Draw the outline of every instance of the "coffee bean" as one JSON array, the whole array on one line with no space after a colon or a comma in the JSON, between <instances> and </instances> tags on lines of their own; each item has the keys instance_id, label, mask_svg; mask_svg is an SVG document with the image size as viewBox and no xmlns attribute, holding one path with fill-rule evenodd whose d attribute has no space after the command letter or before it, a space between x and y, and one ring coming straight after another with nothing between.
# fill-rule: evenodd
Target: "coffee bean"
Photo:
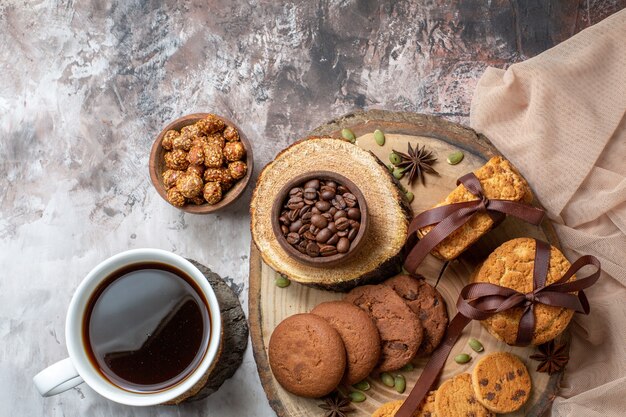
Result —
<instances>
[{"instance_id":1,"label":"coffee bean","mask_svg":"<svg viewBox=\"0 0 626 417\"><path fill-rule=\"evenodd\" d=\"M320 185L320 181L316 179L312 179L312 180L307 181L304 186L306 193L306 189L311 188L315 190L319 189Z\"/></svg>"},{"instance_id":2,"label":"coffee bean","mask_svg":"<svg viewBox=\"0 0 626 417\"><path fill-rule=\"evenodd\" d=\"M359 209L358 208L352 207L347 211L347 215L349 219L356 220L360 220L360 218L361 214Z\"/></svg>"},{"instance_id":3,"label":"coffee bean","mask_svg":"<svg viewBox=\"0 0 626 417\"><path fill-rule=\"evenodd\" d=\"M335 220L335 225L338 231L344 231L350 227L350 220L345 217L341 217Z\"/></svg>"},{"instance_id":4,"label":"coffee bean","mask_svg":"<svg viewBox=\"0 0 626 417\"><path fill-rule=\"evenodd\" d=\"M347 205L344 199L341 195L337 195L331 200L331 204L339 210L342 210L346 208L348 206Z\"/></svg>"},{"instance_id":5,"label":"coffee bean","mask_svg":"<svg viewBox=\"0 0 626 417\"><path fill-rule=\"evenodd\" d=\"M291 245L295 245L299 243L300 239L300 235L297 233L292 232L287 235L287 242L291 244Z\"/></svg>"},{"instance_id":6,"label":"coffee bean","mask_svg":"<svg viewBox=\"0 0 626 417\"><path fill-rule=\"evenodd\" d=\"M351 208L356 206L357 204L357 197L352 194L348 192L344 193L343 192L342 196L347 206Z\"/></svg>"},{"instance_id":7,"label":"coffee bean","mask_svg":"<svg viewBox=\"0 0 626 417\"><path fill-rule=\"evenodd\" d=\"M326 212L327 211L331 208L331 204L327 201L319 201L315 203L315 207L322 212Z\"/></svg>"},{"instance_id":8,"label":"coffee bean","mask_svg":"<svg viewBox=\"0 0 626 417\"><path fill-rule=\"evenodd\" d=\"M348 215L347 214L344 210L338 210L334 215L333 217L335 221L340 218L344 218Z\"/></svg>"},{"instance_id":9,"label":"coffee bean","mask_svg":"<svg viewBox=\"0 0 626 417\"><path fill-rule=\"evenodd\" d=\"M339 240L336 247L338 252L341 253L346 253L349 251L350 247L350 241L347 237L343 237L339 239Z\"/></svg>"},{"instance_id":10,"label":"coffee bean","mask_svg":"<svg viewBox=\"0 0 626 417\"><path fill-rule=\"evenodd\" d=\"M316 241L320 243L324 243L328 241L332 236L333 234L328 228L324 228L319 231L316 235Z\"/></svg>"},{"instance_id":11,"label":"coffee bean","mask_svg":"<svg viewBox=\"0 0 626 417\"><path fill-rule=\"evenodd\" d=\"M325 243L331 245L336 245L340 238L335 232L332 237Z\"/></svg>"},{"instance_id":12,"label":"coffee bean","mask_svg":"<svg viewBox=\"0 0 626 417\"><path fill-rule=\"evenodd\" d=\"M319 247L316 243L312 242L309 242L306 247L306 254L312 257L317 257L319 254Z\"/></svg>"},{"instance_id":13,"label":"coffee bean","mask_svg":"<svg viewBox=\"0 0 626 417\"><path fill-rule=\"evenodd\" d=\"M311 224L312 224L319 228L324 228L328 225L328 220L323 216L318 214L314 214L311 218Z\"/></svg>"},{"instance_id":14,"label":"coffee bean","mask_svg":"<svg viewBox=\"0 0 626 417\"><path fill-rule=\"evenodd\" d=\"M353 193L345 186L330 180L311 179L302 186L294 187L290 190L280 214L279 219L281 232L288 243L300 252L311 257L328 256L349 253L351 246L351 242L356 238L360 225L359 221L361 217L358 201Z\"/></svg>"},{"instance_id":15,"label":"coffee bean","mask_svg":"<svg viewBox=\"0 0 626 417\"><path fill-rule=\"evenodd\" d=\"M324 245L320 247L320 251L319 252L321 256L330 256L335 255L338 253L338 249L331 245Z\"/></svg>"},{"instance_id":16,"label":"coffee bean","mask_svg":"<svg viewBox=\"0 0 626 417\"><path fill-rule=\"evenodd\" d=\"M305 188L304 193L303 195L304 199L311 200L315 199L317 196L317 190L314 188ZM311 203L312 204L315 202Z\"/></svg>"},{"instance_id":17,"label":"coffee bean","mask_svg":"<svg viewBox=\"0 0 626 417\"><path fill-rule=\"evenodd\" d=\"M294 221L289 227L290 232L296 232L302 227L303 223L301 219L297 219L299 220Z\"/></svg>"},{"instance_id":18,"label":"coffee bean","mask_svg":"<svg viewBox=\"0 0 626 417\"><path fill-rule=\"evenodd\" d=\"M335 196L335 192L327 189L320 192L320 198L323 200L328 201L332 200Z\"/></svg>"}]
</instances>

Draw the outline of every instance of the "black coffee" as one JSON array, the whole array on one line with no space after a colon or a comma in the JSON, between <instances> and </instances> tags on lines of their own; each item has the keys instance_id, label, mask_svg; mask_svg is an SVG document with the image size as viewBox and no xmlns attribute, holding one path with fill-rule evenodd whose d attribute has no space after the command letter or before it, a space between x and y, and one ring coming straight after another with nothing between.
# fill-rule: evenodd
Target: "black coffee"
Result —
<instances>
[{"instance_id":1,"label":"black coffee","mask_svg":"<svg viewBox=\"0 0 626 417\"><path fill-rule=\"evenodd\" d=\"M191 278L176 268L160 263L142 263L131 265L119 270L106 279L91 297L83 322L83 339L92 362L108 380L118 387L131 391L147 393L163 390L180 382L195 369L202 360L210 338L210 313L205 300Z\"/></svg>"}]
</instances>

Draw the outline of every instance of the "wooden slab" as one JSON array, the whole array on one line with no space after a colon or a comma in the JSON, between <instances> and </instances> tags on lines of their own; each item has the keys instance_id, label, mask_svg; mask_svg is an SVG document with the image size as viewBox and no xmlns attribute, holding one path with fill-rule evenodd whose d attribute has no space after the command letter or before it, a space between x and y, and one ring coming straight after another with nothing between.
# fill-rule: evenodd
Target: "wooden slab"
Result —
<instances>
[{"instance_id":1,"label":"wooden slab","mask_svg":"<svg viewBox=\"0 0 626 417\"><path fill-rule=\"evenodd\" d=\"M452 190L458 177L479 167L498 152L485 137L466 127L430 116L374 110L346 115L314 130L310 135L329 135L340 138L340 128L349 127L357 135L357 145L372 152L387 164L391 149L406 152L407 143L425 145L440 159L434 166L441 176L427 175L425 187L417 180L410 188L405 177L399 182L416 195L411 207L415 214L433 206ZM297 397L284 391L273 377L267 359L267 348L272 331L280 321L293 314L309 311L320 302L341 299L343 295L307 287L294 283L283 289L276 287L273 282L278 275L263 262L255 246L251 244L249 302L249 320L254 353L261 380L271 406L280 417L321 416L320 401ZM470 372L474 365L483 354L474 353L467 344L469 337L475 337L485 345L485 352L505 351L517 354L526 364L533 379L533 390L531 398L523 408L510 416L540 416L550 404L558 388L561 374L549 375L535 372L537 363L528 358L536 349L511 347L495 339L477 322L473 322L465 330L453 349L441 375L440 382L462 372ZM558 247L558 241L552 225L546 220L539 228L513 219L508 219L483 238L460 258L449 265L438 287L447 304L450 318L456 313L456 300L462 287L467 284L470 273L497 246L510 239L523 236L541 238ZM349 416L367 417L384 402L400 399L406 396L415 383L428 358L415 360L415 370L403 373L407 380L407 391L402 395L385 386L372 374L368 379L371 389L366 392L367 401L352 405L358 410ZM429 255L418 271L433 285L442 265L441 261ZM448 153L461 149L466 156L460 164L452 166L445 162ZM470 353L473 358L467 365L458 365L451 358L462 352ZM379 128L386 134L386 144L381 147L375 143L372 132Z\"/></svg>"}]
</instances>

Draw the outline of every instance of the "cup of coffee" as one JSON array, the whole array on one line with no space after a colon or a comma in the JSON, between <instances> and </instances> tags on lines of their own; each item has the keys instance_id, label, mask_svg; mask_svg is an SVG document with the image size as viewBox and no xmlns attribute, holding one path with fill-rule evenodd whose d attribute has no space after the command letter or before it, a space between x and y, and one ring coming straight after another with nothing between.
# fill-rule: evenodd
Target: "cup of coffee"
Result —
<instances>
[{"instance_id":1,"label":"cup of coffee","mask_svg":"<svg viewBox=\"0 0 626 417\"><path fill-rule=\"evenodd\" d=\"M66 341L69 357L47 368L32 378L41 395L51 397L84 382L104 397L119 403L138 406L161 404L183 398L197 388L216 360L221 340L221 316L216 296L204 275L187 260L175 254L160 249L135 249L118 254L97 265L79 285L70 303L66 321Z\"/></svg>"}]
</instances>

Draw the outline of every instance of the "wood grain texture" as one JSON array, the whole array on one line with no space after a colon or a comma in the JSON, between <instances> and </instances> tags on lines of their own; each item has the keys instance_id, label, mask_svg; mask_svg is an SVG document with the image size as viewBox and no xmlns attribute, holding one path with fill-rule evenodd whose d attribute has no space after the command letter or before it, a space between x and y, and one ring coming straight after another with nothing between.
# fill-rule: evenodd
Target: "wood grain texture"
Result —
<instances>
[{"instance_id":1,"label":"wood grain texture","mask_svg":"<svg viewBox=\"0 0 626 417\"><path fill-rule=\"evenodd\" d=\"M350 113L314 130L314 134L338 135L340 128L349 127L357 135L357 144L384 160L393 148L404 149L409 142L413 145L419 143L434 151L439 160L435 165L441 176L426 176L426 188L417 181L410 187L405 179L399 181L416 195L411 205L415 214L431 207L454 189L456 177L483 165L490 157L499 154L485 137L479 136L471 129L434 117L415 114L380 111ZM273 378L267 359L267 347L272 330L283 319L296 313L309 311L320 302L341 299L341 295L307 287L294 283L284 289L275 286L274 281L278 274L263 262L254 245L251 250L250 267L249 316L253 349L260 377L270 403L278 415L300 417L316 415L318 400L302 399L286 392ZM441 376L440 382L462 372L469 372L480 357L467 346L468 337L476 337L484 344L486 353L501 350L515 353L524 360L533 378L533 393L529 402L519 411L510 416L539 417L548 406L557 391L561 373L551 376L534 372L535 365L528 357L535 352L534 348L510 347L495 339L477 322L472 322L455 345ZM461 288L468 283L471 272L489 253L503 242L515 237L528 236L545 239L558 247L558 239L550 223L546 220L539 228L510 218L489 233L458 259L449 265L438 288L446 302L450 318L456 313L455 303ZM364 403L353 404L357 409L355 417L368 416L384 402L399 399L404 396L384 386L374 373L367 379L372 387L366 394L368 398ZM434 284L443 263L430 255L419 269L429 283ZM428 358L414 360L415 370L403 373L407 380L407 393L413 386ZM446 157L451 151L462 149L466 156L460 164L452 166L444 162ZM474 359L466 365L457 365L451 358L461 352L471 352ZM376 128L385 131L386 143L381 147L374 142L373 132ZM340 387L345 393L349 387Z\"/></svg>"}]
</instances>

